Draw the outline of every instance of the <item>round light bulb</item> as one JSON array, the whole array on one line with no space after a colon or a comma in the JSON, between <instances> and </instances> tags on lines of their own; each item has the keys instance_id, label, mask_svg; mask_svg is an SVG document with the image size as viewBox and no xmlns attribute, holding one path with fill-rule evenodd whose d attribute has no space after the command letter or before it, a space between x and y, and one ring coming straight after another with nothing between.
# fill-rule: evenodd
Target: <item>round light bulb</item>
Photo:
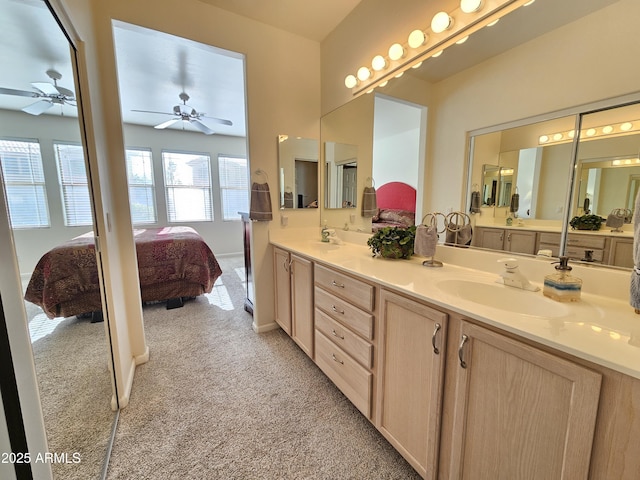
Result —
<instances>
[{"instance_id":1,"label":"round light bulb","mask_svg":"<svg viewBox=\"0 0 640 480\"><path fill-rule=\"evenodd\" d=\"M483 3L482 0L461 0L460 2L460 6L461 10L465 13L473 13L479 11L481 8Z\"/></svg>"},{"instance_id":2,"label":"round light bulb","mask_svg":"<svg viewBox=\"0 0 640 480\"><path fill-rule=\"evenodd\" d=\"M373 70L378 71L382 70L383 69L387 66L387 63L385 59L382 55L376 55L372 60L372 66Z\"/></svg>"},{"instance_id":3,"label":"round light bulb","mask_svg":"<svg viewBox=\"0 0 640 480\"><path fill-rule=\"evenodd\" d=\"M591 128L586 131L586 135L590 137L595 135L596 133L596 129L592 128Z\"/></svg>"},{"instance_id":4,"label":"round light bulb","mask_svg":"<svg viewBox=\"0 0 640 480\"><path fill-rule=\"evenodd\" d=\"M460 39L461 40L455 41L457 42L455 43L460 45L466 42L469 38L469 36L466 36Z\"/></svg>"},{"instance_id":5,"label":"round light bulb","mask_svg":"<svg viewBox=\"0 0 640 480\"><path fill-rule=\"evenodd\" d=\"M620 127L621 130L624 131L628 131L632 129L633 128L633 124L630 122L624 122Z\"/></svg>"},{"instance_id":6,"label":"round light bulb","mask_svg":"<svg viewBox=\"0 0 640 480\"><path fill-rule=\"evenodd\" d=\"M553 135L553 140L556 141L560 141L563 137L562 133L557 133Z\"/></svg>"},{"instance_id":7,"label":"round light bulb","mask_svg":"<svg viewBox=\"0 0 640 480\"><path fill-rule=\"evenodd\" d=\"M403 76L404 72L405 71L401 72L397 74L396 74L394 78L399 78Z\"/></svg>"},{"instance_id":8,"label":"round light bulb","mask_svg":"<svg viewBox=\"0 0 640 480\"><path fill-rule=\"evenodd\" d=\"M603 128L603 133L605 134L609 134L613 132L613 127L609 125L608 125Z\"/></svg>"},{"instance_id":9,"label":"round light bulb","mask_svg":"<svg viewBox=\"0 0 640 480\"><path fill-rule=\"evenodd\" d=\"M431 28L434 33L441 33L448 29L452 27L453 23L453 19L448 13L441 11L436 14L433 18L431 22Z\"/></svg>"},{"instance_id":10,"label":"round light bulb","mask_svg":"<svg viewBox=\"0 0 640 480\"><path fill-rule=\"evenodd\" d=\"M416 69L421 67L423 63L423 61L421 61L411 67L414 69Z\"/></svg>"},{"instance_id":11,"label":"round light bulb","mask_svg":"<svg viewBox=\"0 0 640 480\"><path fill-rule=\"evenodd\" d=\"M400 59L404 57L405 55L405 51L403 47L403 46L398 43L396 43L390 46L388 53L390 59L395 61Z\"/></svg>"},{"instance_id":12,"label":"round light bulb","mask_svg":"<svg viewBox=\"0 0 640 480\"><path fill-rule=\"evenodd\" d=\"M574 138L575 134L575 130L570 130L567 134L568 137L572 139Z\"/></svg>"},{"instance_id":13,"label":"round light bulb","mask_svg":"<svg viewBox=\"0 0 640 480\"><path fill-rule=\"evenodd\" d=\"M379 87L384 87L388 84L388 80L387 80L383 81L383 82L379 84Z\"/></svg>"},{"instance_id":14,"label":"round light bulb","mask_svg":"<svg viewBox=\"0 0 640 480\"><path fill-rule=\"evenodd\" d=\"M358 83L358 82L357 78L353 75L348 75L345 79L345 86L348 88L354 88Z\"/></svg>"},{"instance_id":15,"label":"round light bulb","mask_svg":"<svg viewBox=\"0 0 640 480\"><path fill-rule=\"evenodd\" d=\"M499 18L493 21L486 25L489 27L496 25L499 21L500 20Z\"/></svg>"},{"instance_id":16,"label":"round light bulb","mask_svg":"<svg viewBox=\"0 0 640 480\"><path fill-rule=\"evenodd\" d=\"M441 50L437 52L432 55L432 58L436 58L442 55L443 51L444 50Z\"/></svg>"},{"instance_id":17,"label":"round light bulb","mask_svg":"<svg viewBox=\"0 0 640 480\"><path fill-rule=\"evenodd\" d=\"M426 43L427 35L421 30L414 30L409 34L408 41L408 45L412 48L418 48Z\"/></svg>"},{"instance_id":18,"label":"round light bulb","mask_svg":"<svg viewBox=\"0 0 640 480\"><path fill-rule=\"evenodd\" d=\"M368 80L371 76L371 72L368 67L363 66L358 69L357 73L357 77L360 81L364 81Z\"/></svg>"},{"instance_id":19,"label":"round light bulb","mask_svg":"<svg viewBox=\"0 0 640 480\"><path fill-rule=\"evenodd\" d=\"M539 143L547 143L549 141L549 137L547 135L543 135L539 137Z\"/></svg>"}]
</instances>

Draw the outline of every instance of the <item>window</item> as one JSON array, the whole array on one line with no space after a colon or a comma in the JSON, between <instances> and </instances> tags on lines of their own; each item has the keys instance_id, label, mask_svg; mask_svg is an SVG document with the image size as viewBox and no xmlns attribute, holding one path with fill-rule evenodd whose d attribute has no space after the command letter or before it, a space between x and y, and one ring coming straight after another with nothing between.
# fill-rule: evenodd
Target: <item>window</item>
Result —
<instances>
[{"instance_id":1,"label":"window","mask_svg":"<svg viewBox=\"0 0 640 480\"><path fill-rule=\"evenodd\" d=\"M49 220L44 175L39 143L35 141L0 140L0 165L2 169L11 225L12 228L28 228L49 227Z\"/></svg>"},{"instance_id":2,"label":"window","mask_svg":"<svg viewBox=\"0 0 640 480\"><path fill-rule=\"evenodd\" d=\"M93 224L92 211L84 157L83 145L77 144L54 143L54 149L61 188L65 226L81 226Z\"/></svg>"},{"instance_id":3,"label":"window","mask_svg":"<svg viewBox=\"0 0 640 480\"><path fill-rule=\"evenodd\" d=\"M210 156L203 154L191 154L163 151L162 155L167 204L167 216L169 222L206 221L212 221L212 206L210 172Z\"/></svg>"},{"instance_id":4,"label":"window","mask_svg":"<svg viewBox=\"0 0 640 480\"><path fill-rule=\"evenodd\" d=\"M224 220L233 220L240 219L239 211L243 211L248 212L249 207L248 194L248 178L247 159L238 157L219 156L218 161L222 208Z\"/></svg>"},{"instance_id":5,"label":"window","mask_svg":"<svg viewBox=\"0 0 640 480\"><path fill-rule=\"evenodd\" d=\"M132 224L143 224L156 223L157 219L155 204L155 191L153 177L152 155L150 150L140 149L126 149L126 163Z\"/></svg>"}]
</instances>

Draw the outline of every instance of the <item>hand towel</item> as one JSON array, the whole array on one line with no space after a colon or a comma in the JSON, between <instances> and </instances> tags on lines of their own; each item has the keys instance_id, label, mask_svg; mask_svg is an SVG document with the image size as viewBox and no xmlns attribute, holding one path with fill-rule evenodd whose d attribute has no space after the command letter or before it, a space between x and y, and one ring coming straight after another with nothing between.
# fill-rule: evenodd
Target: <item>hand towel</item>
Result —
<instances>
[{"instance_id":1,"label":"hand towel","mask_svg":"<svg viewBox=\"0 0 640 480\"><path fill-rule=\"evenodd\" d=\"M472 228L470 224L460 225L455 224L451 222L446 227L445 243L452 245L470 245L472 237Z\"/></svg>"},{"instance_id":2,"label":"hand towel","mask_svg":"<svg viewBox=\"0 0 640 480\"><path fill-rule=\"evenodd\" d=\"M511 198L510 207L510 212L515 213L518 211L519 207L519 195L518 193L514 193Z\"/></svg>"},{"instance_id":3,"label":"hand towel","mask_svg":"<svg viewBox=\"0 0 640 480\"><path fill-rule=\"evenodd\" d=\"M283 199L283 207L286 208L294 208L293 196L293 192L284 192Z\"/></svg>"},{"instance_id":4,"label":"hand towel","mask_svg":"<svg viewBox=\"0 0 640 480\"><path fill-rule=\"evenodd\" d=\"M414 244L414 253L417 255L427 257L433 257L435 254L436 246L438 241L438 237L436 227L432 226L419 225L416 229Z\"/></svg>"},{"instance_id":5,"label":"hand towel","mask_svg":"<svg viewBox=\"0 0 640 480\"><path fill-rule=\"evenodd\" d=\"M250 219L258 221L268 221L272 220L272 212L270 192L268 183L258 184L260 183L253 182L251 187L250 210Z\"/></svg>"},{"instance_id":6,"label":"hand towel","mask_svg":"<svg viewBox=\"0 0 640 480\"><path fill-rule=\"evenodd\" d=\"M471 194L471 198L470 213L480 213L481 209L481 201L480 192L478 191L473 191Z\"/></svg>"},{"instance_id":7,"label":"hand towel","mask_svg":"<svg viewBox=\"0 0 640 480\"><path fill-rule=\"evenodd\" d=\"M377 204L376 191L374 187L364 187L363 195L362 208L362 217L374 217L377 213Z\"/></svg>"},{"instance_id":8,"label":"hand towel","mask_svg":"<svg viewBox=\"0 0 640 480\"><path fill-rule=\"evenodd\" d=\"M634 227L633 255L634 261L634 268L631 273L630 292L630 305L635 308L636 313L640 313L640 190L635 200L635 207L633 219Z\"/></svg>"}]
</instances>

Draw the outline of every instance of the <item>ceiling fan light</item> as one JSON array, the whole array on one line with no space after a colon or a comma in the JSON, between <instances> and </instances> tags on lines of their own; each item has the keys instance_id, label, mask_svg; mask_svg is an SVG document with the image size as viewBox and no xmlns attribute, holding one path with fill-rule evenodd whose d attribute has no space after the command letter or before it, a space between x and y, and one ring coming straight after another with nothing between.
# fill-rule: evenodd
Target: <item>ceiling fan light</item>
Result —
<instances>
[{"instance_id":1,"label":"ceiling fan light","mask_svg":"<svg viewBox=\"0 0 640 480\"><path fill-rule=\"evenodd\" d=\"M431 24L431 28L434 33L441 33L449 29L453 26L453 19L447 12L441 11L436 14L432 19Z\"/></svg>"}]
</instances>

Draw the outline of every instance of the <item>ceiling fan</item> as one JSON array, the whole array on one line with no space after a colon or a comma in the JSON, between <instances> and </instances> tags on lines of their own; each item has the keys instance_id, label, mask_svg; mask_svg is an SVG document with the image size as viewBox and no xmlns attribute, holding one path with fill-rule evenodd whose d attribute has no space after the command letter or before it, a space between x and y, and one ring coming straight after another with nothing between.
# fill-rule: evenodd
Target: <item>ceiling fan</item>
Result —
<instances>
[{"instance_id":1,"label":"ceiling fan","mask_svg":"<svg viewBox=\"0 0 640 480\"><path fill-rule=\"evenodd\" d=\"M133 112L150 113L166 115L171 115L176 117L165 122L155 125L154 129L164 129L180 121L189 123L202 132L207 135L213 134L215 132L200 120L203 118L219 124L231 126L232 122L230 120L211 117L207 117L203 112L198 112L192 107L186 104L190 97L184 91L178 95L183 104L174 105L172 113L141 110L132 110Z\"/></svg>"},{"instance_id":2,"label":"ceiling fan","mask_svg":"<svg viewBox=\"0 0 640 480\"><path fill-rule=\"evenodd\" d=\"M23 111L32 115L39 115L55 105L67 105L76 106L75 100L75 95L73 91L57 85L57 81L61 79L62 75L55 70L51 69L46 71L47 76L53 80L53 83L41 82L35 82L31 83L32 87L37 91L20 90L0 87L0 94L37 98L40 99L36 102L21 109Z\"/></svg>"}]
</instances>

